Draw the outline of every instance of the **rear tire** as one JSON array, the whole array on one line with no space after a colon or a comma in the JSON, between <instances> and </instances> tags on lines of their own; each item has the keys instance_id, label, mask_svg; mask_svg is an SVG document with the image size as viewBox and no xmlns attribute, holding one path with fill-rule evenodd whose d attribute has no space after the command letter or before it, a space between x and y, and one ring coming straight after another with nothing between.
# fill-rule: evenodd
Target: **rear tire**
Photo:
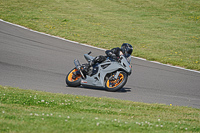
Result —
<instances>
[{"instance_id":1,"label":"rear tire","mask_svg":"<svg viewBox=\"0 0 200 133\"><path fill-rule=\"evenodd\" d=\"M105 88L107 91L111 91L112 92L116 91L120 89L126 84L128 77L127 73L123 71L121 71L117 79L113 81L110 81L108 78L105 83Z\"/></svg>"},{"instance_id":2,"label":"rear tire","mask_svg":"<svg viewBox=\"0 0 200 133\"><path fill-rule=\"evenodd\" d=\"M73 69L67 74L66 79L66 84L71 87L77 87L81 85L81 75L75 75L78 76L74 79L72 78L73 72L78 71L75 67L74 69Z\"/></svg>"}]
</instances>

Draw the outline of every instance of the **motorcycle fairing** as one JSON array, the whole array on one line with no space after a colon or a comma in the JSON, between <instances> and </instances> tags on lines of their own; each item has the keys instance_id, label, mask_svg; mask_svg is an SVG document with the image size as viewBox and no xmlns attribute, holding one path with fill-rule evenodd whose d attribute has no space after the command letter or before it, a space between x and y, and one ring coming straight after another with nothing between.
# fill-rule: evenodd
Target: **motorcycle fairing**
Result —
<instances>
[{"instance_id":1,"label":"motorcycle fairing","mask_svg":"<svg viewBox=\"0 0 200 133\"><path fill-rule=\"evenodd\" d=\"M108 59L104 62L98 65L98 72L95 74L91 76L89 76L87 75L85 79L81 79L81 84L84 86L90 86L105 87L105 82L104 82L106 74L116 72L114 71L121 70L127 72L129 74L131 73L131 69L130 65L124 56L121 56L122 59L121 59L120 63L116 61L111 61ZM115 77L118 77L119 73L118 72L116 76L115 74ZM90 57L91 59L91 56Z\"/></svg>"}]
</instances>

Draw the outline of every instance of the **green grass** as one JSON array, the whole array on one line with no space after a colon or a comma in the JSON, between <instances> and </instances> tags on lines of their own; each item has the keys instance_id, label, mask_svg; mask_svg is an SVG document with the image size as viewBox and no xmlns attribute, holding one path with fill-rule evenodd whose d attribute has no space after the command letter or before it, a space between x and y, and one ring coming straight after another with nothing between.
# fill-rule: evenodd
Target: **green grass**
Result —
<instances>
[{"instance_id":1,"label":"green grass","mask_svg":"<svg viewBox=\"0 0 200 133\"><path fill-rule=\"evenodd\" d=\"M41 132L45 133L54 132L92 132L90 133L99 132L169 132L200 132L200 110L192 108L185 107L171 106L159 104L148 104L129 101L125 101L101 97L102 98L96 98L84 96L72 95L56 94L38 91L28 90L24 90L16 88L6 87L0 86L0 132L16 132L14 133Z\"/></svg>"},{"instance_id":2,"label":"green grass","mask_svg":"<svg viewBox=\"0 0 200 133\"><path fill-rule=\"evenodd\" d=\"M133 55L139 57L145 58L148 60L153 60L168 64L171 64L184 67L190 69L200 70L200 0L186 0L182 1L178 0L112 0L107 1L105 0L39 0L0 0L0 18L7 21L28 27L32 29L68 39L107 49L120 46L123 42L127 42L133 45L134 49Z\"/></svg>"}]
</instances>

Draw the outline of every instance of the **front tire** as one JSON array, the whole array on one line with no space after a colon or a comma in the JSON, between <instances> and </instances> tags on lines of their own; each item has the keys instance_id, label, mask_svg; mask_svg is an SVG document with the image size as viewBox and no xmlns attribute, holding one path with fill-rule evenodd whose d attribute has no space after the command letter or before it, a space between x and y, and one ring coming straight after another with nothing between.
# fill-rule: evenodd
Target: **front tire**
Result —
<instances>
[{"instance_id":1,"label":"front tire","mask_svg":"<svg viewBox=\"0 0 200 133\"><path fill-rule=\"evenodd\" d=\"M79 74L80 75L76 75L75 74L76 78L72 78L74 72L79 71L75 68L73 69L67 74L66 79L66 84L71 87L77 87L81 85L81 75Z\"/></svg>"},{"instance_id":2,"label":"front tire","mask_svg":"<svg viewBox=\"0 0 200 133\"><path fill-rule=\"evenodd\" d=\"M122 71L119 73L119 74L118 78L115 80L113 80L107 79L105 83L105 88L107 91L111 91L112 92L116 91L120 89L126 84L128 77L127 73Z\"/></svg>"}]
</instances>

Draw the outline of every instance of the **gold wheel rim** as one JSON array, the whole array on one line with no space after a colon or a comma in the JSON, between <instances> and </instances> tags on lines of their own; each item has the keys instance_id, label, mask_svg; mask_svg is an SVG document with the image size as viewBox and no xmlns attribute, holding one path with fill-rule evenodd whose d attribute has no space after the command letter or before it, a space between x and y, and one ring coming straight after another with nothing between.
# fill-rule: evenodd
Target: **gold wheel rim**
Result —
<instances>
[{"instance_id":1,"label":"gold wheel rim","mask_svg":"<svg viewBox=\"0 0 200 133\"><path fill-rule=\"evenodd\" d=\"M71 82L73 82L77 80L82 76L80 75L79 75L74 79L72 78L73 74L73 72L75 72L79 70L75 69L72 71L71 72L68 76L68 80Z\"/></svg>"},{"instance_id":2,"label":"gold wheel rim","mask_svg":"<svg viewBox=\"0 0 200 133\"><path fill-rule=\"evenodd\" d=\"M120 84L121 84L124 78L123 74L120 73L118 79L117 79L113 81L107 80L107 83L106 84L108 88L114 88L118 86ZM111 83L111 84L110 85L110 83Z\"/></svg>"}]
</instances>

